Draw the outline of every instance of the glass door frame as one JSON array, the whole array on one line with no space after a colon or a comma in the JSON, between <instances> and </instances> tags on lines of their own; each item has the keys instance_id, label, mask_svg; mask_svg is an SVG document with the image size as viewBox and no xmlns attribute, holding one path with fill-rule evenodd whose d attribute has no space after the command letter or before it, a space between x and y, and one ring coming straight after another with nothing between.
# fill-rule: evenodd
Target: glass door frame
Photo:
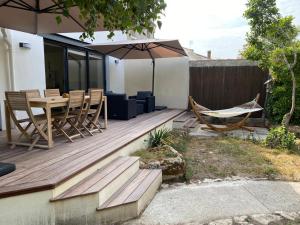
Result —
<instances>
[{"instance_id":1,"label":"glass door frame","mask_svg":"<svg viewBox=\"0 0 300 225\"><path fill-rule=\"evenodd\" d=\"M103 83L103 88L105 92L107 88L106 67L106 59L105 55L93 50L83 47L82 47L71 45L67 43L50 40L44 38L44 45L46 44L50 44L60 46L58 47L63 47L64 53L64 75L63 79L64 85L64 93L69 92L69 76L68 61L69 59L68 54L69 50L71 50L80 51L85 53L86 69L86 85L87 91L90 86L89 81L90 81L89 66L89 58L90 54L96 55L101 57L102 58L102 62Z\"/></svg>"}]
</instances>

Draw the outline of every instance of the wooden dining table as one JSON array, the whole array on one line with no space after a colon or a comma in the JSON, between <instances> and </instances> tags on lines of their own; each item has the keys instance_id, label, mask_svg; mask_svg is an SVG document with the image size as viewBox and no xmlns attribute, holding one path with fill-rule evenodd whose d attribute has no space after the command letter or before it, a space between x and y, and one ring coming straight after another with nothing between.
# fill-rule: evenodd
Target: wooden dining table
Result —
<instances>
[{"instance_id":1,"label":"wooden dining table","mask_svg":"<svg viewBox=\"0 0 300 225\"><path fill-rule=\"evenodd\" d=\"M68 100L70 99L60 96L58 97L53 97L35 98L31 98L29 99L30 105L31 107L36 108L41 108L45 109L45 113L47 117L47 124L48 148L52 148L54 144L53 138L52 135L52 123L51 119L52 117L51 113L51 109L56 108L67 106ZM10 143L12 142L11 127L12 129L11 122L11 117L5 101L5 110L6 124L7 142ZM107 113L107 97L103 95L104 111L104 128L106 129L108 124ZM89 97L90 96L85 96L85 101L88 101Z\"/></svg>"}]
</instances>

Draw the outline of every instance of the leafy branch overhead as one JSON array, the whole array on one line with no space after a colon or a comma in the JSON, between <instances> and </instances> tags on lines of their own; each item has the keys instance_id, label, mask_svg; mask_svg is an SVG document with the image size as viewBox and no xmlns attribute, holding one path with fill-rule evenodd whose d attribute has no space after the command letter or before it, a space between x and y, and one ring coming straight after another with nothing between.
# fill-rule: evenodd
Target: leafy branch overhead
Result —
<instances>
[{"instance_id":1,"label":"leafy branch overhead","mask_svg":"<svg viewBox=\"0 0 300 225\"><path fill-rule=\"evenodd\" d=\"M80 18L85 21L84 25L86 30L81 37L82 39L89 38L93 38L94 33L99 25L99 21L103 20L105 29L110 32L108 36L110 38L114 36L114 31L119 30L125 33L134 32L141 33L148 32L152 33L157 25L160 28L162 24L160 20L166 6L164 0L57 0L57 3L63 6L64 16L68 16L70 8L74 6L78 6L80 10ZM61 23L61 18L57 16L57 22Z\"/></svg>"}]
</instances>

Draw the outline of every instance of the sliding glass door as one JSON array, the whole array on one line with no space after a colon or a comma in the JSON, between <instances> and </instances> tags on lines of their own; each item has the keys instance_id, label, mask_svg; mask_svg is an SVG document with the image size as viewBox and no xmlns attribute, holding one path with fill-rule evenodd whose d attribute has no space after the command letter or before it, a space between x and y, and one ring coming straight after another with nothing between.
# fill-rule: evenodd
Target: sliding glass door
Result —
<instances>
[{"instance_id":1,"label":"sliding glass door","mask_svg":"<svg viewBox=\"0 0 300 225\"><path fill-rule=\"evenodd\" d=\"M90 53L88 62L89 64L89 87L92 88L100 88L104 89L104 79L103 62L103 58L102 56Z\"/></svg>"},{"instance_id":2,"label":"sliding glass door","mask_svg":"<svg viewBox=\"0 0 300 225\"><path fill-rule=\"evenodd\" d=\"M87 90L87 67L86 62L87 64L86 56L86 52L83 52L75 50L68 50L68 84L69 90Z\"/></svg>"},{"instance_id":3,"label":"sliding glass door","mask_svg":"<svg viewBox=\"0 0 300 225\"><path fill-rule=\"evenodd\" d=\"M46 87L50 89L55 88L61 89L59 90L62 94L65 90L64 86L65 80L64 81L65 75L64 77L65 72L64 63L64 49L63 47L50 44L45 44L44 48L45 54L45 67L46 83Z\"/></svg>"},{"instance_id":4,"label":"sliding glass door","mask_svg":"<svg viewBox=\"0 0 300 225\"><path fill-rule=\"evenodd\" d=\"M104 57L100 54L98 54L88 49L82 48L76 48L73 46L66 46L61 43L54 44L53 42L49 43L45 42L45 54L46 88L59 88L62 93L67 92L71 90L83 90L87 91L89 88L98 88L105 89L104 62Z\"/></svg>"}]
</instances>

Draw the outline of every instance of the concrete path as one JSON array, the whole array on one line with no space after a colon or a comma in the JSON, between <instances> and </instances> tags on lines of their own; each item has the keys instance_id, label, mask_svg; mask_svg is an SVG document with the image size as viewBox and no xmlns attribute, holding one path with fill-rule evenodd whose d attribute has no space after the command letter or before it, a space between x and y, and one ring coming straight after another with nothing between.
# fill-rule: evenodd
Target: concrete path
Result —
<instances>
[{"instance_id":1,"label":"concrete path","mask_svg":"<svg viewBox=\"0 0 300 225\"><path fill-rule=\"evenodd\" d=\"M162 189L156 196L148 207L139 219L127 222L126 225L157 225L197 223L204 223L215 220L227 218L240 215L248 215L273 213L277 211L282 211L291 212L300 211L300 183L296 183L273 181L240 181L205 183L194 185L186 185L173 188Z\"/></svg>"}]
</instances>

